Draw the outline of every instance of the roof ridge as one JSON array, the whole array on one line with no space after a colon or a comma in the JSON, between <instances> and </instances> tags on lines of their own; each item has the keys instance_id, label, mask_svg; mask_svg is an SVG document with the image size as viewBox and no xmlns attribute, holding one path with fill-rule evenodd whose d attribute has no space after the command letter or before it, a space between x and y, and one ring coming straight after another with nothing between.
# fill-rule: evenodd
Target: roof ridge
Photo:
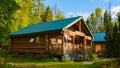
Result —
<instances>
[{"instance_id":1,"label":"roof ridge","mask_svg":"<svg viewBox=\"0 0 120 68\"><path fill-rule=\"evenodd\" d=\"M50 23L52 23L56 21L59 21L68 19L77 18L78 17L78 18L82 16L76 16L77 17L66 18L58 20L54 20L46 22L38 22L37 24ZM35 25L36 25L36 24L32 24Z\"/></svg>"}]
</instances>

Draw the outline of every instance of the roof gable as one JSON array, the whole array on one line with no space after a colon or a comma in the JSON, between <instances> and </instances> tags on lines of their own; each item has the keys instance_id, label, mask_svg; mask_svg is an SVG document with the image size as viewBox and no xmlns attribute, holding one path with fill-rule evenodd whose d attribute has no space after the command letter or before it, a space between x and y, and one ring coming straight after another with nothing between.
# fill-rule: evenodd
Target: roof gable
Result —
<instances>
[{"instance_id":1,"label":"roof gable","mask_svg":"<svg viewBox=\"0 0 120 68\"><path fill-rule=\"evenodd\" d=\"M105 33L94 33L94 42L105 42L104 36L105 38Z\"/></svg>"}]
</instances>

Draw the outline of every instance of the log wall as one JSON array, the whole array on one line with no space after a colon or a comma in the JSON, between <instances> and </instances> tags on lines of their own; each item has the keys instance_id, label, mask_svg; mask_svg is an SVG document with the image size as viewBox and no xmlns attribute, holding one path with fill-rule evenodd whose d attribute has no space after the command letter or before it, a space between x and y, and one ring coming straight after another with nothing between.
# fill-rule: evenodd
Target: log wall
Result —
<instances>
[{"instance_id":1,"label":"log wall","mask_svg":"<svg viewBox=\"0 0 120 68\"><path fill-rule=\"evenodd\" d=\"M12 37L11 39L10 52L37 52L38 53L45 52L45 45L46 45L45 41L46 43L45 39L45 35L37 35L35 36L26 36L16 37ZM31 38L34 38L34 41L32 42L30 42Z\"/></svg>"}]
</instances>

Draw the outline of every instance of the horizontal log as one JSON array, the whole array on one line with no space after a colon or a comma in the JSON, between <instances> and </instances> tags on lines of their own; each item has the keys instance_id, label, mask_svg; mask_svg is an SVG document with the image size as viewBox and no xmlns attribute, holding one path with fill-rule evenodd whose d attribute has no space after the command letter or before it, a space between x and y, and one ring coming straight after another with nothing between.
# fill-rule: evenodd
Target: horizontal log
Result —
<instances>
[{"instance_id":1,"label":"horizontal log","mask_svg":"<svg viewBox=\"0 0 120 68\"><path fill-rule=\"evenodd\" d=\"M75 34L81 36L85 36L85 33L79 31L75 31Z\"/></svg>"},{"instance_id":2,"label":"horizontal log","mask_svg":"<svg viewBox=\"0 0 120 68\"><path fill-rule=\"evenodd\" d=\"M16 48L19 49L17 48L21 49L19 48L25 49L27 48L34 49L38 48L36 49L41 48L45 48L45 45L44 47L38 46L40 47L14 47L16 46L12 47L12 49Z\"/></svg>"},{"instance_id":3,"label":"horizontal log","mask_svg":"<svg viewBox=\"0 0 120 68\"><path fill-rule=\"evenodd\" d=\"M45 49L10 49L11 52L45 52Z\"/></svg>"},{"instance_id":4,"label":"horizontal log","mask_svg":"<svg viewBox=\"0 0 120 68\"><path fill-rule=\"evenodd\" d=\"M61 45L63 44L55 43L53 43L51 44L48 45Z\"/></svg>"},{"instance_id":5,"label":"horizontal log","mask_svg":"<svg viewBox=\"0 0 120 68\"><path fill-rule=\"evenodd\" d=\"M27 43L25 42L22 43L20 42L21 43L15 42L14 43L12 42L11 44L23 45L36 45L45 44L46 42L32 43L28 42Z\"/></svg>"},{"instance_id":6,"label":"horizontal log","mask_svg":"<svg viewBox=\"0 0 120 68\"><path fill-rule=\"evenodd\" d=\"M73 35L72 36L78 35L81 36L85 36L85 33L78 31L72 32L74 31L67 30L66 29L65 34Z\"/></svg>"},{"instance_id":7,"label":"horizontal log","mask_svg":"<svg viewBox=\"0 0 120 68\"><path fill-rule=\"evenodd\" d=\"M46 51L20 51L22 50L18 51L11 50L11 52L26 52L30 53L28 52L35 53L44 53Z\"/></svg>"},{"instance_id":8,"label":"horizontal log","mask_svg":"<svg viewBox=\"0 0 120 68\"><path fill-rule=\"evenodd\" d=\"M92 40L92 37L90 36L86 36L84 37L88 40Z\"/></svg>"},{"instance_id":9,"label":"horizontal log","mask_svg":"<svg viewBox=\"0 0 120 68\"><path fill-rule=\"evenodd\" d=\"M45 45L13 45L10 47L45 47Z\"/></svg>"},{"instance_id":10,"label":"horizontal log","mask_svg":"<svg viewBox=\"0 0 120 68\"><path fill-rule=\"evenodd\" d=\"M33 51L40 51L44 50L42 51L46 50L44 48L42 49L29 49L25 48L27 49L23 48L25 49L9 49L12 50L17 50L15 51L19 50L23 51L21 50L26 51L30 51L28 50Z\"/></svg>"}]
</instances>

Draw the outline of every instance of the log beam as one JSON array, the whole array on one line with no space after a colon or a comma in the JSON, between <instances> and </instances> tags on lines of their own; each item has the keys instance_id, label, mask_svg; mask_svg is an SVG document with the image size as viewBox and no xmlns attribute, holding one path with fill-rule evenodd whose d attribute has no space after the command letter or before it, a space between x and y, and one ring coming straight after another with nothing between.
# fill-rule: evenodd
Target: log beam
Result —
<instances>
[{"instance_id":1,"label":"log beam","mask_svg":"<svg viewBox=\"0 0 120 68\"><path fill-rule=\"evenodd\" d=\"M79 30L81 33L81 21L79 21Z\"/></svg>"},{"instance_id":2,"label":"log beam","mask_svg":"<svg viewBox=\"0 0 120 68\"><path fill-rule=\"evenodd\" d=\"M92 40L92 37L90 36L86 36L84 37L88 40Z\"/></svg>"}]
</instances>

